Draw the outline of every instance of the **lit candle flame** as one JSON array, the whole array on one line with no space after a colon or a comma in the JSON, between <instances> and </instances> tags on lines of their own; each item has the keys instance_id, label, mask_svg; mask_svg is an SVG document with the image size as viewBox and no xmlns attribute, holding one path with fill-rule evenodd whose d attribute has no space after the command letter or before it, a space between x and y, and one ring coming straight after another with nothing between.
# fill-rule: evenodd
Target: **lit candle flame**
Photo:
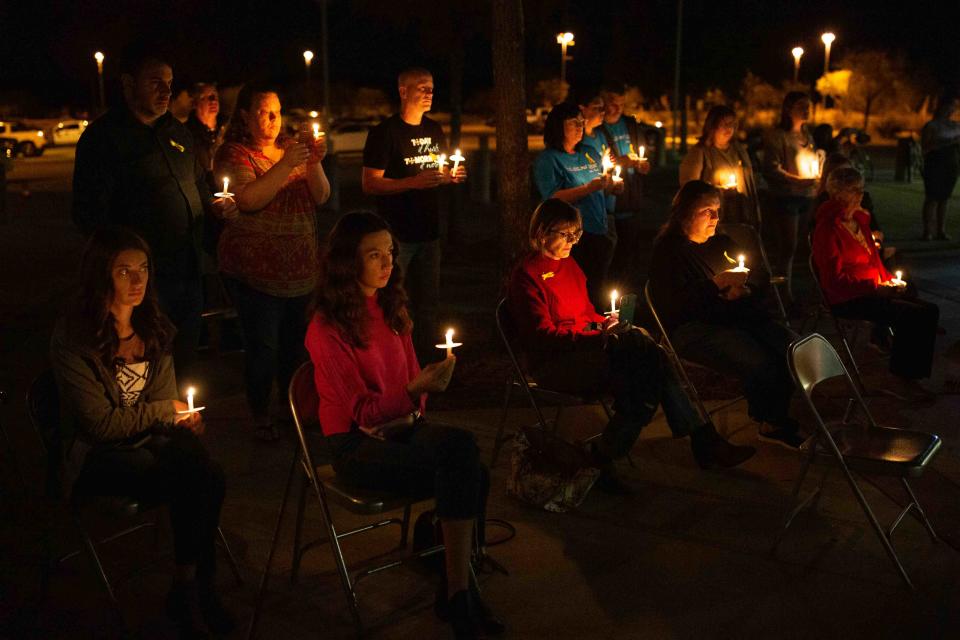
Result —
<instances>
[{"instance_id":1,"label":"lit candle flame","mask_svg":"<svg viewBox=\"0 0 960 640\"><path fill-rule=\"evenodd\" d=\"M641 160L645 159L645 148L643 145L639 146L639 159Z\"/></svg>"},{"instance_id":2,"label":"lit candle flame","mask_svg":"<svg viewBox=\"0 0 960 640\"><path fill-rule=\"evenodd\" d=\"M744 271L745 267L745 256L741 253L738 257L738 263L739 261L738 268Z\"/></svg>"},{"instance_id":3,"label":"lit candle flame","mask_svg":"<svg viewBox=\"0 0 960 640\"><path fill-rule=\"evenodd\" d=\"M614 165L611 159L607 155L603 155L602 162L603 174L606 175L610 169L612 169Z\"/></svg>"},{"instance_id":4,"label":"lit candle flame","mask_svg":"<svg viewBox=\"0 0 960 640\"><path fill-rule=\"evenodd\" d=\"M229 193L228 189L229 183L229 178L225 177L223 179L223 189L222 193L225 194Z\"/></svg>"},{"instance_id":5,"label":"lit candle flame","mask_svg":"<svg viewBox=\"0 0 960 640\"><path fill-rule=\"evenodd\" d=\"M617 311L616 306L617 299L619 298L618 292L615 288L610 295L611 305L611 309L610 313L614 315Z\"/></svg>"},{"instance_id":6,"label":"lit candle flame","mask_svg":"<svg viewBox=\"0 0 960 640\"><path fill-rule=\"evenodd\" d=\"M446 161L447 157L446 154L440 154L439 158L438 159L438 167L442 172L445 165L446 165Z\"/></svg>"},{"instance_id":7,"label":"lit candle flame","mask_svg":"<svg viewBox=\"0 0 960 640\"><path fill-rule=\"evenodd\" d=\"M461 149L457 148L454 155L449 158L454 161L452 172L456 175L460 162L465 160L464 156L461 153Z\"/></svg>"},{"instance_id":8,"label":"lit candle flame","mask_svg":"<svg viewBox=\"0 0 960 640\"><path fill-rule=\"evenodd\" d=\"M187 397L188 411L194 411L194 402L195 388L190 386L187 390Z\"/></svg>"},{"instance_id":9,"label":"lit candle flame","mask_svg":"<svg viewBox=\"0 0 960 640\"><path fill-rule=\"evenodd\" d=\"M621 167L620 165L616 165L613 178L614 181L620 181L622 180L621 175Z\"/></svg>"},{"instance_id":10,"label":"lit candle flame","mask_svg":"<svg viewBox=\"0 0 960 640\"><path fill-rule=\"evenodd\" d=\"M320 131L320 127L319 123L313 123L312 127L313 131L313 135L315 140L318 140L320 136L321 132Z\"/></svg>"}]
</instances>

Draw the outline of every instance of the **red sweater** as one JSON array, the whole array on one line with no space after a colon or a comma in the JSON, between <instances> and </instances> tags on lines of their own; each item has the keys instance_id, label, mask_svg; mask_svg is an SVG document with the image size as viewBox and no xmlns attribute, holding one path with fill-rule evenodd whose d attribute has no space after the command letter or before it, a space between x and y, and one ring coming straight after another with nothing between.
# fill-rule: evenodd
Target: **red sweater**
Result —
<instances>
[{"instance_id":1,"label":"red sweater","mask_svg":"<svg viewBox=\"0 0 960 640\"><path fill-rule=\"evenodd\" d=\"M822 288L829 303L835 305L860 297L874 294L879 284L893 278L883 265L872 238L869 223L870 215L859 209L852 214L868 244L866 248L843 226L842 219L844 204L832 199L822 204L816 212L816 222L812 243L812 254Z\"/></svg>"},{"instance_id":2,"label":"red sweater","mask_svg":"<svg viewBox=\"0 0 960 640\"><path fill-rule=\"evenodd\" d=\"M318 314L310 321L304 342L315 368L315 382L319 398L319 421L325 435L349 432L358 425L372 427L400 417L417 409L406 390L407 383L419 373L420 369L410 335L399 336L387 325L376 295L366 299L368 315L366 330L366 348L357 349L344 340L338 328ZM421 411L425 410L426 394L422 394L419 406Z\"/></svg>"},{"instance_id":3,"label":"red sweater","mask_svg":"<svg viewBox=\"0 0 960 640\"><path fill-rule=\"evenodd\" d=\"M553 260L531 252L514 269L508 287L508 305L524 352L531 357L533 365L548 359L550 354L559 351L568 351L593 344L600 345L602 337L599 331L585 331L586 324L593 322L603 322L604 317L596 312L588 297L585 275L572 258Z\"/></svg>"}]
</instances>

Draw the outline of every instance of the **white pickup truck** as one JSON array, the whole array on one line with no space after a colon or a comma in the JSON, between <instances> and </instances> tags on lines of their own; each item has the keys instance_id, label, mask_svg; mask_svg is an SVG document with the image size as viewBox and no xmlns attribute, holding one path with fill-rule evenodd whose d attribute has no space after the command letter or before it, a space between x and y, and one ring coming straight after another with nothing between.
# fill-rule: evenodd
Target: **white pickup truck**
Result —
<instances>
[{"instance_id":1,"label":"white pickup truck","mask_svg":"<svg viewBox=\"0 0 960 640\"><path fill-rule=\"evenodd\" d=\"M30 127L18 122L8 121L0 121L0 138L7 138L17 140L17 145L15 151L16 155L22 155L28 157L41 155L48 143L45 135L43 131L34 127Z\"/></svg>"}]
</instances>

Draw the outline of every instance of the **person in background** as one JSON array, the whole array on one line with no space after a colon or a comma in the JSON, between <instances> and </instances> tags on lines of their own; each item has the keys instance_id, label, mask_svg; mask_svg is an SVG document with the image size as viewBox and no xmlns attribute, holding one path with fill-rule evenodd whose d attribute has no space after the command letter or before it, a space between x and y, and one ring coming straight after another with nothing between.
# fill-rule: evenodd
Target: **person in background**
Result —
<instances>
[{"instance_id":1,"label":"person in background","mask_svg":"<svg viewBox=\"0 0 960 640\"><path fill-rule=\"evenodd\" d=\"M610 268L611 277L629 287L636 274L635 258L637 254L643 205L644 176L650 172L651 164L647 158L653 157L654 151L646 140L646 134L633 116L624 114L626 99L624 84L610 84L601 91L605 111L603 123L600 128L612 153L614 163L622 167L623 192L615 196L613 212L618 240Z\"/></svg>"},{"instance_id":2,"label":"person in background","mask_svg":"<svg viewBox=\"0 0 960 640\"><path fill-rule=\"evenodd\" d=\"M92 233L83 252L77 293L66 315L55 325L49 354L61 399L61 434L70 434L63 444L66 462L63 481L66 496L121 496L135 499L143 505L168 505L176 565L173 583L166 600L166 612L177 624L181 638L207 637L207 632L226 634L236 626L233 616L222 606L215 585L216 554L215 541L226 484L222 468L213 460L198 437L205 429L200 413L187 413L188 405L179 400L173 362L170 351L175 329L163 314L156 298L152 254L146 242L127 228L102 225Z\"/></svg>"},{"instance_id":3,"label":"person in background","mask_svg":"<svg viewBox=\"0 0 960 640\"><path fill-rule=\"evenodd\" d=\"M190 96L193 102L193 107L186 122L187 127L194 139L196 159L205 174L208 186L211 190L215 192L220 190L214 178L213 170L216 153L223 141L222 137L223 129L219 115L220 111L219 94L215 83L200 82L195 84L190 91Z\"/></svg>"},{"instance_id":4,"label":"person in background","mask_svg":"<svg viewBox=\"0 0 960 640\"><path fill-rule=\"evenodd\" d=\"M466 166L461 162L455 175L452 171L452 162L439 165L440 155L451 155L441 125L426 115L432 107L434 84L431 72L421 68L408 68L400 73L397 80L400 103L399 112L383 121L368 134L363 154L362 188L365 194L376 196L377 210L390 224L399 242L399 260L406 277L406 287L411 292L415 330L414 343L421 349L430 348L436 337L436 320L439 302L441 253L440 234L440 186L464 182L467 177Z\"/></svg>"},{"instance_id":5,"label":"person in background","mask_svg":"<svg viewBox=\"0 0 960 640\"><path fill-rule=\"evenodd\" d=\"M719 105L711 108L705 117L702 134L696 145L690 149L680 165L679 180L681 186L692 180L701 180L717 187L722 195L720 214L722 223L741 223L750 225L759 231L760 223L757 186L750 160L745 148L736 140L737 124L736 113L730 107Z\"/></svg>"},{"instance_id":6,"label":"person in background","mask_svg":"<svg viewBox=\"0 0 960 640\"><path fill-rule=\"evenodd\" d=\"M237 215L236 205L232 199L213 199L196 156L192 134L168 110L174 73L163 54L148 44L139 43L124 53L121 64L121 80L124 101L91 123L81 136L77 146L73 182L73 220L84 234L88 235L101 225L110 224L129 226L145 239L154 254L154 284L165 313L177 328L173 349L175 361L182 380L191 378L202 325L203 296L201 280L203 219L205 215L228 216Z\"/></svg>"},{"instance_id":7,"label":"person in background","mask_svg":"<svg viewBox=\"0 0 960 640\"><path fill-rule=\"evenodd\" d=\"M792 275L794 259L797 254L799 230L807 228L803 218L808 215L817 187L817 178L803 173L800 167L804 164L804 157L815 157L814 143L806 124L809 119L811 105L807 93L792 91L784 97L779 124L768 132L764 141L764 174L768 186L770 212L766 219L770 226L769 232L777 238L779 248L778 259L780 269L786 279L785 304L795 310Z\"/></svg>"},{"instance_id":8,"label":"person in background","mask_svg":"<svg viewBox=\"0 0 960 640\"><path fill-rule=\"evenodd\" d=\"M537 207L531 219L528 236L530 249L513 270L509 281L507 299L511 316L534 379L546 388L569 393L586 394L613 392L615 412L597 445L592 448L595 462L602 468L598 486L607 493L628 494L633 490L619 479L613 462L630 452L641 432L661 404L674 437L689 437L694 460L702 468L737 466L754 454L754 448L734 446L718 435L713 425L700 416L684 392L666 355L644 331L597 313L587 295L585 277L577 262L569 257L582 232L582 218L575 207L558 199L548 199Z\"/></svg>"},{"instance_id":9,"label":"person in background","mask_svg":"<svg viewBox=\"0 0 960 640\"><path fill-rule=\"evenodd\" d=\"M923 156L923 172L925 195L922 214L924 228L921 240L949 240L946 230L946 211L947 203L952 194L960 172L960 124L952 119L960 106L960 100L952 96L944 96L941 100L932 120L925 124L921 132L921 141Z\"/></svg>"},{"instance_id":10,"label":"person in background","mask_svg":"<svg viewBox=\"0 0 960 640\"><path fill-rule=\"evenodd\" d=\"M789 414L794 385L786 360L787 347L796 336L769 316L763 298L770 283L759 280L760 269L755 269L747 273L734 271L740 251L729 236L716 233L721 197L719 189L703 181L691 180L682 186L673 200L670 215L655 241L650 270L650 291L664 328L681 357L737 379L741 382L751 418L760 423L759 439L795 449L805 441L799 432L799 424Z\"/></svg>"},{"instance_id":11,"label":"person in background","mask_svg":"<svg viewBox=\"0 0 960 640\"><path fill-rule=\"evenodd\" d=\"M578 107L568 103L561 103L553 108L547 118L544 131L545 148L534 162L534 181L543 200L555 198L571 204L580 210L583 220L583 237L573 250L573 257L586 276L590 299L597 308L603 307L604 285L615 248L615 237L609 226L606 197L608 193L616 194L619 190L609 173L604 173L599 159L587 156L592 149L581 145L585 122Z\"/></svg>"},{"instance_id":12,"label":"person in background","mask_svg":"<svg viewBox=\"0 0 960 640\"><path fill-rule=\"evenodd\" d=\"M479 460L479 451L470 431L432 421L425 414L428 393L445 391L457 360L452 356L421 369L411 337L412 326L395 239L387 223L378 214L355 212L344 215L332 229L313 303L305 344L314 366L320 424L332 453L335 472L352 484L365 489L398 491L408 494L434 493L445 546L446 580L438 592L436 614L450 623L457 638L474 638L480 632L491 636L506 629L483 602L470 568L471 540L478 518L482 531L489 484L489 472Z\"/></svg>"},{"instance_id":13,"label":"person in background","mask_svg":"<svg viewBox=\"0 0 960 640\"><path fill-rule=\"evenodd\" d=\"M218 263L224 282L237 310L243 332L245 348L245 388L256 438L268 442L280 437L269 409L273 386L277 382L279 404L285 408L286 391L294 371L305 358L302 341L306 328L306 309L318 278L317 208L329 198L330 186L321 163L326 151L325 138L315 139L310 132L301 133L300 142L282 134L280 98L276 89L269 85L247 84L241 89L226 135L226 143L219 149L215 162L215 175L228 177L239 211L224 220L224 229L218 243Z\"/></svg>"},{"instance_id":14,"label":"person in background","mask_svg":"<svg viewBox=\"0 0 960 640\"><path fill-rule=\"evenodd\" d=\"M832 197L818 209L812 245L813 259L821 287L833 313L840 318L866 319L885 327L892 327L894 333L890 361L890 372L910 381L931 376L939 313L937 305L920 300L913 286L899 285L882 263L875 244L870 240L869 215L861 209L864 181L860 173L852 168L839 168L831 173L828 179L828 190Z\"/></svg>"}]
</instances>

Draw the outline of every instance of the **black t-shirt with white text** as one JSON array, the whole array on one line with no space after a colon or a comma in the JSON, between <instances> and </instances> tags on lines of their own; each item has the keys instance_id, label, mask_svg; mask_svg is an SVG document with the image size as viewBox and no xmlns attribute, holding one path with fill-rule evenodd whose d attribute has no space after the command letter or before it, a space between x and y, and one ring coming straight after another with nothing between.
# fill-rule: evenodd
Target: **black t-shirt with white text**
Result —
<instances>
[{"instance_id":1,"label":"black t-shirt with white text","mask_svg":"<svg viewBox=\"0 0 960 640\"><path fill-rule=\"evenodd\" d=\"M415 176L422 170L438 168L438 156L442 153L447 153L446 142L441 126L436 122L425 116L419 125L411 125L403 121L399 115L393 115L370 131L364 148L363 166L374 169L384 169L384 178L397 179ZM422 242L436 240L439 236L439 192L437 188L409 190L398 194L376 196L378 211L390 224L398 240L402 242Z\"/></svg>"}]
</instances>

